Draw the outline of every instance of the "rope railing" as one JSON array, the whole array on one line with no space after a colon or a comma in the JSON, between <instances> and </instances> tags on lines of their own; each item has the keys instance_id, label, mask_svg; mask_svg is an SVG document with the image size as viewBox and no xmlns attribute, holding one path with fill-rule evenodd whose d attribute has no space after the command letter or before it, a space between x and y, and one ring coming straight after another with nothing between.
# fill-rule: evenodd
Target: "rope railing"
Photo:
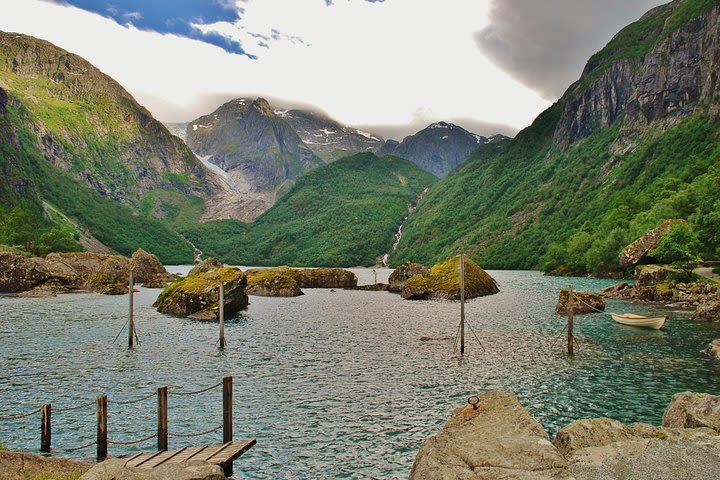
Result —
<instances>
[{"instance_id":1,"label":"rope railing","mask_svg":"<svg viewBox=\"0 0 720 480\"><path fill-rule=\"evenodd\" d=\"M157 434L155 434L135 440L125 441L107 440L108 445L109 444L120 445L132 445L145 442L155 438L157 437Z\"/></svg>"},{"instance_id":2,"label":"rope railing","mask_svg":"<svg viewBox=\"0 0 720 480\"><path fill-rule=\"evenodd\" d=\"M180 391L180 392L169 391L168 394L174 396L186 396L195 395L206 392L221 386L223 385L223 384L222 380L221 382L206 388L195 391L188 392L184 392Z\"/></svg>"},{"instance_id":3,"label":"rope railing","mask_svg":"<svg viewBox=\"0 0 720 480\"><path fill-rule=\"evenodd\" d=\"M8 421L20 419L28 417L38 413L40 413L41 409L39 406L38 408L30 412L19 414L7 416L0 416L0 421Z\"/></svg>"},{"instance_id":4,"label":"rope railing","mask_svg":"<svg viewBox=\"0 0 720 480\"><path fill-rule=\"evenodd\" d=\"M217 426L205 431L197 433L186 434L176 433L169 433L170 438L171 437L180 437L185 438L196 437L208 434L214 432L223 428L223 424L221 424Z\"/></svg>"},{"instance_id":5,"label":"rope railing","mask_svg":"<svg viewBox=\"0 0 720 480\"><path fill-rule=\"evenodd\" d=\"M82 450L90 447L91 446L96 444L98 442L95 440L74 447L64 448L60 449L65 452L73 452Z\"/></svg>"},{"instance_id":6,"label":"rope railing","mask_svg":"<svg viewBox=\"0 0 720 480\"><path fill-rule=\"evenodd\" d=\"M43 403L40 407L28 412L0 416L0 421L12 421L40 414L41 428L41 435L40 452L47 453L51 451L52 421L56 413L60 413L76 411L96 405L97 419L97 439L75 446L58 449L65 452L73 452L81 450L97 445L97 458L107 458L107 445L132 445L141 443L158 438L158 450L168 450L168 437L190 438L202 436L223 429L223 442L232 441L232 377L225 377L222 381L202 389L191 391L169 391L168 387L161 387L155 392L129 400L121 400L109 402L107 396L99 396L94 400L77 405L60 407L55 406L50 403ZM169 433L168 424L168 395L179 396L198 395L215 389L222 386L223 423L203 431L195 433ZM135 404L148 400L157 395L158 428L157 433L133 440L112 440L107 438L108 424L108 404L122 406ZM173 385L173 389L182 389Z\"/></svg>"}]
</instances>

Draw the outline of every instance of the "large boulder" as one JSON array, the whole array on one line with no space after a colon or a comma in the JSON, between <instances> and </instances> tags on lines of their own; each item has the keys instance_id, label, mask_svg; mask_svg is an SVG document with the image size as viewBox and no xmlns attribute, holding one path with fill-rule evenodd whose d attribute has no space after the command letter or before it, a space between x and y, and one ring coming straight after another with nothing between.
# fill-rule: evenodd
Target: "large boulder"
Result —
<instances>
[{"instance_id":1,"label":"large boulder","mask_svg":"<svg viewBox=\"0 0 720 480\"><path fill-rule=\"evenodd\" d=\"M428 277L429 298L456 300L460 299L461 276L460 267L460 256L458 255L446 261L435 264L431 269ZM499 291L495 280L473 261L465 256L464 264L465 276L465 299L495 294Z\"/></svg>"},{"instance_id":2,"label":"large boulder","mask_svg":"<svg viewBox=\"0 0 720 480\"><path fill-rule=\"evenodd\" d=\"M196 266L191 269L188 275L193 275L207 272L214 269L221 268L224 266L220 261L212 257L208 257L208 258L199 262Z\"/></svg>"},{"instance_id":3,"label":"large boulder","mask_svg":"<svg viewBox=\"0 0 720 480\"><path fill-rule=\"evenodd\" d=\"M539 480L544 479L568 479L572 477L565 460L551 443L545 430L520 403L514 395L498 391L488 391L477 396L477 404L455 410L451 418L438 434L425 441L417 455L410 476L410 480L495 479Z\"/></svg>"},{"instance_id":4,"label":"large boulder","mask_svg":"<svg viewBox=\"0 0 720 480\"><path fill-rule=\"evenodd\" d=\"M219 284L224 282L224 311L227 316L246 308L249 303L245 288L247 283L246 275L239 269L234 267L223 267L206 272L188 276L177 280L165 288L153 305L159 312L179 316L203 320L215 319L219 304Z\"/></svg>"},{"instance_id":5,"label":"large boulder","mask_svg":"<svg viewBox=\"0 0 720 480\"><path fill-rule=\"evenodd\" d=\"M151 469L145 469L126 467L126 460L120 459L110 459L99 463L80 477L80 480L226 480L221 467L200 460L174 464L164 464Z\"/></svg>"},{"instance_id":6,"label":"large boulder","mask_svg":"<svg viewBox=\"0 0 720 480\"><path fill-rule=\"evenodd\" d=\"M293 269L299 286L302 288L352 288L357 286L358 279L356 275L348 270L337 268L319 268L315 269Z\"/></svg>"},{"instance_id":7,"label":"large boulder","mask_svg":"<svg viewBox=\"0 0 720 480\"><path fill-rule=\"evenodd\" d=\"M682 392L673 396L670 404L663 415L662 425L665 427L676 428L687 428L708 427L720 433L720 397L706 393L686 392Z\"/></svg>"},{"instance_id":8,"label":"large boulder","mask_svg":"<svg viewBox=\"0 0 720 480\"><path fill-rule=\"evenodd\" d=\"M720 301L707 301L699 305L696 310L693 317L695 319L713 322L720 322Z\"/></svg>"},{"instance_id":9,"label":"large boulder","mask_svg":"<svg viewBox=\"0 0 720 480\"><path fill-rule=\"evenodd\" d=\"M401 292L409 279L416 276L427 277L430 271L426 266L418 263L406 262L391 273L389 277L389 284L388 291Z\"/></svg>"},{"instance_id":10,"label":"large boulder","mask_svg":"<svg viewBox=\"0 0 720 480\"><path fill-rule=\"evenodd\" d=\"M133 254L131 258L131 267L135 282L140 283L147 287L154 288L162 288L170 281L174 278L165 268L156 256L147 252L139 247Z\"/></svg>"},{"instance_id":11,"label":"large boulder","mask_svg":"<svg viewBox=\"0 0 720 480\"><path fill-rule=\"evenodd\" d=\"M663 236L667 234L675 224L687 223L685 220L667 220L662 222L659 226L649 231L629 245L620 253L619 260L620 265L624 267L629 267L637 265L641 263L647 263L647 256L649 251L657 247Z\"/></svg>"},{"instance_id":12,"label":"large boulder","mask_svg":"<svg viewBox=\"0 0 720 480\"><path fill-rule=\"evenodd\" d=\"M430 293L429 286L429 280L425 276L417 275L405 281L401 293L402 298L408 300L424 300L428 299Z\"/></svg>"},{"instance_id":13,"label":"large boulder","mask_svg":"<svg viewBox=\"0 0 720 480\"><path fill-rule=\"evenodd\" d=\"M298 283L295 272L291 269L287 267L277 267L279 268L259 269L251 269L246 272L247 280L247 290L248 295L264 296L271 297L293 297L303 295Z\"/></svg>"},{"instance_id":14,"label":"large boulder","mask_svg":"<svg viewBox=\"0 0 720 480\"><path fill-rule=\"evenodd\" d=\"M597 311L605 311L605 303L603 297L597 294L585 292L581 292L573 291L573 312L576 314L580 314L597 313ZM556 312L559 314L565 314L568 312L569 290L565 289L560 291L557 305L556 306Z\"/></svg>"},{"instance_id":15,"label":"large boulder","mask_svg":"<svg viewBox=\"0 0 720 480\"><path fill-rule=\"evenodd\" d=\"M30 290L44 283L48 280L48 275L47 262L41 258L30 258L11 252L0 252L0 292L9 293L17 293Z\"/></svg>"},{"instance_id":16,"label":"large boulder","mask_svg":"<svg viewBox=\"0 0 720 480\"><path fill-rule=\"evenodd\" d=\"M720 339L715 339L717 340L712 341L704 351L706 355L713 359L720 361Z\"/></svg>"},{"instance_id":17,"label":"large boulder","mask_svg":"<svg viewBox=\"0 0 720 480\"><path fill-rule=\"evenodd\" d=\"M100 265L99 269L90 276L89 280L89 284L94 292L110 295L123 295L128 293L129 277L130 266L128 261L125 257L109 256Z\"/></svg>"},{"instance_id":18,"label":"large boulder","mask_svg":"<svg viewBox=\"0 0 720 480\"><path fill-rule=\"evenodd\" d=\"M674 277L682 275L682 271L665 265L644 265L636 267L635 272L636 286L648 286L660 284Z\"/></svg>"},{"instance_id":19,"label":"large boulder","mask_svg":"<svg viewBox=\"0 0 720 480\"><path fill-rule=\"evenodd\" d=\"M0 479L5 480L50 479L77 478L93 466L90 464L63 458L47 457L26 453L6 451L0 451Z\"/></svg>"},{"instance_id":20,"label":"large boulder","mask_svg":"<svg viewBox=\"0 0 720 480\"><path fill-rule=\"evenodd\" d=\"M720 439L713 430L706 428L685 429L681 428L671 429L640 423L626 425L615 420L602 418L576 421L558 431L554 443L565 457L576 480L635 479L674 480L681 478L708 479L715 478L720 464Z\"/></svg>"}]
</instances>

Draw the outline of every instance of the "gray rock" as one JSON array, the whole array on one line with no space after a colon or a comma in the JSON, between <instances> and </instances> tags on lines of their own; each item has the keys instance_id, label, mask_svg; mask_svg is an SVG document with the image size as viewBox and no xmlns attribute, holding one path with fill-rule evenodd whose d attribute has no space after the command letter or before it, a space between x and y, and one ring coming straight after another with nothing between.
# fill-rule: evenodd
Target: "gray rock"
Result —
<instances>
[{"instance_id":1,"label":"gray rock","mask_svg":"<svg viewBox=\"0 0 720 480\"><path fill-rule=\"evenodd\" d=\"M45 478L49 479L58 478L73 478L89 470L93 465L69 459L56 457L47 457L25 453L6 451L0 451L0 480L25 480L35 478Z\"/></svg>"},{"instance_id":2,"label":"gray rock","mask_svg":"<svg viewBox=\"0 0 720 480\"><path fill-rule=\"evenodd\" d=\"M395 292L399 292L404 288L406 281L415 276L425 277L429 276L429 268L419 263L406 262L392 272L389 277L389 290Z\"/></svg>"},{"instance_id":3,"label":"gray rock","mask_svg":"<svg viewBox=\"0 0 720 480\"><path fill-rule=\"evenodd\" d=\"M489 391L478 395L477 409L470 406L456 410L450 420L437 435L428 439L418 452L409 480L496 479L540 480L545 479L570 479L571 475L566 462L549 440L544 429L519 402L513 394L496 391Z\"/></svg>"},{"instance_id":4,"label":"gray rock","mask_svg":"<svg viewBox=\"0 0 720 480\"><path fill-rule=\"evenodd\" d=\"M594 313L605 310L605 303L603 298L601 295L585 292L577 292L573 291L573 312L576 314L583 314ZM561 290L559 294L558 301L556 305L556 313L563 314L568 313L569 290Z\"/></svg>"},{"instance_id":5,"label":"gray rock","mask_svg":"<svg viewBox=\"0 0 720 480\"><path fill-rule=\"evenodd\" d=\"M619 264L625 267L636 265L645 259L649 251L657 247L662 238L669 232L674 225L686 223L684 220L666 220L657 227L649 231L629 245L620 253Z\"/></svg>"},{"instance_id":6,"label":"gray rock","mask_svg":"<svg viewBox=\"0 0 720 480\"><path fill-rule=\"evenodd\" d=\"M122 459L110 459L98 464L84 474L79 480L225 480L222 470L219 466L200 461L195 461L183 463L164 465L151 469L130 468L125 466L126 461Z\"/></svg>"},{"instance_id":7,"label":"gray rock","mask_svg":"<svg viewBox=\"0 0 720 480\"><path fill-rule=\"evenodd\" d=\"M720 397L706 393L685 392L674 395L670 404L664 413L662 423L663 427L685 428L708 427L720 433Z\"/></svg>"},{"instance_id":8,"label":"gray rock","mask_svg":"<svg viewBox=\"0 0 720 480\"><path fill-rule=\"evenodd\" d=\"M709 357L714 359L720 361L720 339L715 339L717 340L712 341L704 351Z\"/></svg>"},{"instance_id":9,"label":"gray rock","mask_svg":"<svg viewBox=\"0 0 720 480\"><path fill-rule=\"evenodd\" d=\"M213 257L209 257L206 259L201 261L194 267L189 271L188 276L207 272L217 268L222 268L224 265L218 260Z\"/></svg>"}]
</instances>

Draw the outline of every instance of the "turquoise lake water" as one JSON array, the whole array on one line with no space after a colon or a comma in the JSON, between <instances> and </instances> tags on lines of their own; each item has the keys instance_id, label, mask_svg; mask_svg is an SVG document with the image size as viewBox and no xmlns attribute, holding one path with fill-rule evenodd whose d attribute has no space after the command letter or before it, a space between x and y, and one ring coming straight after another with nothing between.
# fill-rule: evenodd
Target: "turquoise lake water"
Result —
<instances>
[{"instance_id":1,"label":"turquoise lake water","mask_svg":"<svg viewBox=\"0 0 720 480\"><path fill-rule=\"evenodd\" d=\"M553 313L558 290L572 282L578 290L599 290L613 281L546 277L537 272L492 271L502 291L497 295L471 300L466 304L467 320L482 343L482 348L468 331L466 356L459 358L450 340L420 341L421 337L454 337L459 321L459 302L409 302L387 292L305 290L306 296L288 299L252 297L248 310L227 321L227 350L216 348L218 325L160 315L150 306L160 291L141 288L136 295L136 323L142 344L129 352L124 334L113 344L127 317L127 296L110 297L91 294L64 295L49 299L0 298L0 416L32 410L42 402L51 402L55 408L87 403L100 393L109 396L109 435L112 440L130 440L155 433L155 398L131 405L112 403L139 398L164 385L188 391L216 384L225 374L234 376L234 437L257 438L258 444L235 463L236 478L265 479L407 478L419 445L445 423L452 409L465 404L469 396L493 387L514 392L551 434L575 418L607 416L626 422L639 421L658 423L673 393L690 390L720 394L720 366L700 353L711 340L720 337L719 327L689 320L690 312L610 300L607 311L669 314L665 331L652 331L617 325L606 314L584 315L575 320L580 346L574 359L566 358L564 338L557 338L567 320ZM170 432L198 432L221 423L221 392L217 389L195 397L170 396ZM93 440L96 431L94 406L53 415L53 445L56 451ZM35 451L39 446L39 414L22 420L0 423L0 443ZM170 448L191 444L221 443L221 431L191 441L171 436ZM153 449L154 442L133 446L110 446L110 455ZM373 270L354 269L362 283L374 283ZM378 281L386 280L390 270L377 270ZM94 455L93 447L75 454Z\"/></svg>"}]
</instances>

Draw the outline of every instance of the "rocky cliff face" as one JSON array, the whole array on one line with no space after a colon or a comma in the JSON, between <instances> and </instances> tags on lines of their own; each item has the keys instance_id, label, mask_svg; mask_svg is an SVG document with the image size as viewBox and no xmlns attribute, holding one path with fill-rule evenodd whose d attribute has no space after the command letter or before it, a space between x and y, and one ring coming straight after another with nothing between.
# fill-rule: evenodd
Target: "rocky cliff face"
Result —
<instances>
[{"instance_id":1,"label":"rocky cliff face","mask_svg":"<svg viewBox=\"0 0 720 480\"><path fill-rule=\"evenodd\" d=\"M604 50L592 57L586 66L580 80L570 87L563 98L562 114L555 133L554 141L557 146L564 148L612 124L624 115L623 130L631 137L646 130L651 123L666 129L700 109L706 109L716 118L720 118L720 110L717 105L720 92L718 80L720 69L720 6L715 5L700 16L690 19L679 28L674 29L691 8L700 8L687 1L676 1L648 12L641 20L618 33ZM633 148L633 144L629 143L618 147Z\"/></svg>"},{"instance_id":2,"label":"rocky cliff face","mask_svg":"<svg viewBox=\"0 0 720 480\"><path fill-rule=\"evenodd\" d=\"M291 126L274 112L266 100L259 98L253 101L241 97L226 103L210 114L190 122L187 127L187 144L200 157L227 172L232 182L231 186L242 198L234 209L240 212L244 220L252 220L273 205L277 194L285 190L303 173L322 164L321 160L307 147ZM222 209L223 205L217 205L217 209ZM224 216L220 213L213 218Z\"/></svg>"},{"instance_id":3,"label":"rocky cliff face","mask_svg":"<svg viewBox=\"0 0 720 480\"><path fill-rule=\"evenodd\" d=\"M411 161L426 171L442 178L468 158L473 151L480 145L507 138L496 134L492 139L471 133L459 126L444 122L438 122L431 125L417 133L407 137L400 143L393 141L388 141L378 153L380 155L391 154Z\"/></svg>"},{"instance_id":4,"label":"rocky cliff face","mask_svg":"<svg viewBox=\"0 0 720 480\"><path fill-rule=\"evenodd\" d=\"M206 171L182 141L174 136L115 81L81 58L42 40L19 34L0 32L0 86L4 91L1 103L11 102L28 113L29 124L12 125L15 132L26 128L34 136L47 161L64 170L105 196L130 205L138 205L143 196L157 188L172 190L184 195L210 196L217 191L217 179Z\"/></svg>"},{"instance_id":5,"label":"rocky cliff face","mask_svg":"<svg viewBox=\"0 0 720 480\"><path fill-rule=\"evenodd\" d=\"M326 162L331 162L343 157L362 152L376 152L384 145L384 140L378 135L362 131L348 126L344 126L333 120L313 112L301 110L275 110L275 113L290 124L300 137L307 147Z\"/></svg>"}]
</instances>

